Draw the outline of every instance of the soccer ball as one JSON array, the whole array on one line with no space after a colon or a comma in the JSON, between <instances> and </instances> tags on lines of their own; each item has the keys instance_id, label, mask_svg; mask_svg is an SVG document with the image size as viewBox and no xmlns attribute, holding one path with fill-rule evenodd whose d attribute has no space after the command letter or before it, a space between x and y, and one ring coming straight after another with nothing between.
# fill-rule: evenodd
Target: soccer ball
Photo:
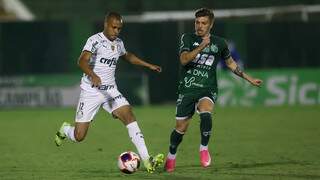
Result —
<instances>
[{"instance_id":1,"label":"soccer ball","mask_svg":"<svg viewBox=\"0 0 320 180\"><path fill-rule=\"evenodd\" d=\"M118 158L118 166L121 172L128 174L131 174L137 171L140 166L140 160L139 156L135 153L131 151L129 151L121 153L119 157Z\"/></svg>"}]
</instances>

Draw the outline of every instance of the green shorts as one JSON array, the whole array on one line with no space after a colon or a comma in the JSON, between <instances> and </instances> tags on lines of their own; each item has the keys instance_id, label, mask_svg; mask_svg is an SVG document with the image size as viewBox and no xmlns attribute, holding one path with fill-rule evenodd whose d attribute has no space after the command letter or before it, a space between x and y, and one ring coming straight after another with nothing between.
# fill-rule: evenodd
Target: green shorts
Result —
<instances>
[{"instance_id":1,"label":"green shorts","mask_svg":"<svg viewBox=\"0 0 320 180\"><path fill-rule=\"evenodd\" d=\"M215 103L217 99L217 93L213 91L206 91L202 93L190 94L179 94L176 103L176 120L183 120L192 117L195 112L196 108L197 105L200 100L206 98Z\"/></svg>"}]
</instances>

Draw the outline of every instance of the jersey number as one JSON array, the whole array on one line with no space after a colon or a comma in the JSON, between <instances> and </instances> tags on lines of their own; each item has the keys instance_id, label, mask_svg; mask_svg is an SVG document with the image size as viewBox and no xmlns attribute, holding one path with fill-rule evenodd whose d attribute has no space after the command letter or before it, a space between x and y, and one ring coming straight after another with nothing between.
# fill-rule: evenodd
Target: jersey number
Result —
<instances>
[{"instance_id":1,"label":"jersey number","mask_svg":"<svg viewBox=\"0 0 320 180\"><path fill-rule=\"evenodd\" d=\"M199 64L202 64L210 66L213 64L214 60L215 59L213 55L203 54L198 54L194 60L192 61Z\"/></svg>"}]
</instances>

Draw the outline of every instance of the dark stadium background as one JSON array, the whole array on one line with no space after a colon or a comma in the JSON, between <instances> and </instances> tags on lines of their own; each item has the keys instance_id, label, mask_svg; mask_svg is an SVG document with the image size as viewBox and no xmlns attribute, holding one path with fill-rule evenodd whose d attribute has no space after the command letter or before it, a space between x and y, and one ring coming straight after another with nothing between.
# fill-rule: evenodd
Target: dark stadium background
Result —
<instances>
[{"instance_id":1,"label":"dark stadium background","mask_svg":"<svg viewBox=\"0 0 320 180\"><path fill-rule=\"evenodd\" d=\"M320 0L71 0L0 0L0 179L161 179L320 179L320 105ZM117 82L121 91L131 103L140 126L143 131L150 153L167 152L170 132L174 126L176 91L179 71L178 52L181 33L193 31L193 11L201 7L213 8L216 15L213 33L223 37L236 45L236 50L246 72L262 79L264 83L261 88L255 88L224 69L218 70L219 96L213 116L213 137L209 145L215 162L212 167L203 170L199 165L198 151L199 145L199 117L195 115L177 156L177 171L169 175L160 168L155 174L148 174L142 170L129 176L120 173L116 164L117 157L121 152L129 150L136 151L130 142L125 127L102 110L98 113L85 141L79 144L65 142L61 148L55 147L53 140L56 130L63 121L73 122L79 93L79 84L82 73L77 65L77 59L88 37L101 31L105 13L115 10L124 16L124 25L120 36L124 41L127 50L150 62L161 65L164 69L160 75L145 69L136 67L120 60L117 70ZM176 13L180 14L189 13L180 20ZM31 14L26 13L22 7L26 8Z\"/></svg>"}]
</instances>

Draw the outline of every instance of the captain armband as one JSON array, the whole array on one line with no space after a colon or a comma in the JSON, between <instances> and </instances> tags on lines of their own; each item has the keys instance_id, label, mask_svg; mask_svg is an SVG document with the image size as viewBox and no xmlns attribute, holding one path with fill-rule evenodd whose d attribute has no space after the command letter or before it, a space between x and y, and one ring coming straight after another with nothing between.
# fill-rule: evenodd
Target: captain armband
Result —
<instances>
[{"instance_id":1,"label":"captain armband","mask_svg":"<svg viewBox=\"0 0 320 180\"><path fill-rule=\"evenodd\" d=\"M243 77L243 72L239 67L238 65L235 69L234 71L233 69L233 73L239 76L239 77Z\"/></svg>"}]
</instances>

